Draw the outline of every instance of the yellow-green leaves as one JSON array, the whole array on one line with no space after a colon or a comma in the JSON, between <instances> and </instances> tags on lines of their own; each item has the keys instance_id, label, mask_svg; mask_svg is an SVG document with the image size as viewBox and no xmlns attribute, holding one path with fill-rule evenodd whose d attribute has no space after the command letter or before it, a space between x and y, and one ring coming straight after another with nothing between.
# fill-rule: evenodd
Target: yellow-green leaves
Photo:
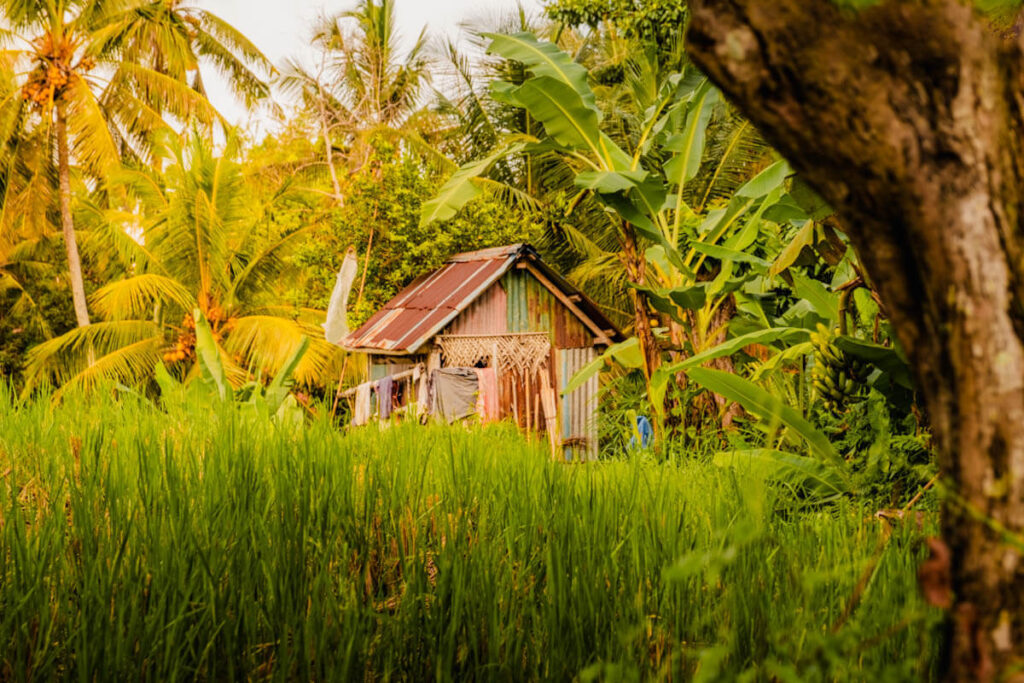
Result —
<instances>
[{"instance_id":1,"label":"yellow-green leaves","mask_svg":"<svg viewBox=\"0 0 1024 683\"><path fill-rule=\"evenodd\" d=\"M458 169L441 188L436 196L421 206L420 225L426 225L436 221L449 220L468 202L482 194L482 191L474 181L500 159L521 152L526 143L521 142L511 142L500 146L485 158L465 165Z\"/></svg>"},{"instance_id":2,"label":"yellow-green leaves","mask_svg":"<svg viewBox=\"0 0 1024 683\"><path fill-rule=\"evenodd\" d=\"M595 102L595 96L588 83L588 74L587 70L554 44L546 41L539 41L532 33L523 32L511 35L488 33L482 34L492 41L487 51L524 64L535 78L547 77L559 82L574 90L585 106L601 116Z\"/></svg>"},{"instance_id":3,"label":"yellow-green leaves","mask_svg":"<svg viewBox=\"0 0 1024 683\"><path fill-rule=\"evenodd\" d=\"M706 81L697 91L682 131L668 139L664 147L666 151L675 153L673 157L665 164L666 177L670 184L683 185L692 179L698 172L704 153L706 129L713 109L718 100L718 91Z\"/></svg>"},{"instance_id":4,"label":"yellow-green leaves","mask_svg":"<svg viewBox=\"0 0 1024 683\"><path fill-rule=\"evenodd\" d=\"M731 373L703 368L692 368L686 372L689 378L709 390L738 403L745 409L763 419L780 422L784 424L805 440L810 449L821 460L840 467L845 463L836 451L827 436L810 424L804 417L778 397L771 394L750 381Z\"/></svg>"},{"instance_id":5,"label":"yellow-green leaves","mask_svg":"<svg viewBox=\"0 0 1024 683\"><path fill-rule=\"evenodd\" d=\"M595 110L586 106L577 92L567 84L546 76L530 78L514 91L514 96L536 119L542 123L546 131L558 144L573 150L590 152L596 157L602 157L598 114Z\"/></svg>"},{"instance_id":6,"label":"yellow-green leaves","mask_svg":"<svg viewBox=\"0 0 1024 683\"><path fill-rule=\"evenodd\" d=\"M96 312L110 320L120 320L143 316L151 311L158 302L171 302L188 311L195 303L192 293L174 278L154 273L143 273L121 280L115 280L98 289L90 299Z\"/></svg>"},{"instance_id":7,"label":"yellow-green leaves","mask_svg":"<svg viewBox=\"0 0 1024 683\"><path fill-rule=\"evenodd\" d=\"M195 348L199 366L201 370L202 381L212 389L222 401L231 399L233 394L221 357L220 347L214 339L212 332L206 319L199 308L193 311L196 340Z\"/></svg>"}]
</instances>

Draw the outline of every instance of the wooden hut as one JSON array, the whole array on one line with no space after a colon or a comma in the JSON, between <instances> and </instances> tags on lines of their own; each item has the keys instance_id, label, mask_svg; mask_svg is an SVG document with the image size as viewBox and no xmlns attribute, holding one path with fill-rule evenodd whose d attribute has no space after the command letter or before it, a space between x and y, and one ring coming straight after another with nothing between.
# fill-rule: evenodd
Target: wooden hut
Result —
<instances>
[{"instance_id":1,"label":"wooden hut","mask_svg":"<svg viewBox=\"0 0 1024 683\"><path fill-rule=\"evenodd\" d=\"M514 420L524 429L542 431L550 424L557 424L556 439L572 457L595 458L598 450L596 420L598 383L596 377L570 394L560 396L570 378L611 343L623 340L622 333L608 320L595 303L543 261L530 245L517 244L455 255L440 269L418 278L340 343L346 350L367 354L369 380L379 380L386 376L409 377L413 368L494 367L497 375L500 417ZM545 414L542 398L546 388L548 397L561 396L553 404L558 415Z\"/></svg>"}]
</instances>

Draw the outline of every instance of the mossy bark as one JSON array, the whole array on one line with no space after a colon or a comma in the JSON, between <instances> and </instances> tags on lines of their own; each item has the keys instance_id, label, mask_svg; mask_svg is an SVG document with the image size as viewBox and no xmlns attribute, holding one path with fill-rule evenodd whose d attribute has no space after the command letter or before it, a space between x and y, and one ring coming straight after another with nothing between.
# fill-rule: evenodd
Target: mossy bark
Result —
<instances>
[{"instance_id":1,"label":"mossy bark","mask_svg":"<svg viewBox=\"0 0 1024 683\"><path fill-rule=\"evenodd\" d=\"M964 3L948 0L884 1L855 12L822 0L692 0L688 44L692 57L838 212L910 358L940 454L944 482L952 490L944 509L943 534L952 554L952 588L947 675L950 680L1024 680L1024 326L1024 38L1002 35Z\"/></svg>"}]
</instances>

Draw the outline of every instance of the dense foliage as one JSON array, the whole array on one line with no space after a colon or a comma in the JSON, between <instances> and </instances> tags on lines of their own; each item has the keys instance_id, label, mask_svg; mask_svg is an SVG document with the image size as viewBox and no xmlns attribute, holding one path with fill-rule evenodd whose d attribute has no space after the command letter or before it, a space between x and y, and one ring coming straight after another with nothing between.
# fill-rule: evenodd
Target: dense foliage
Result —
<instances>
[{"instance_id":1,"label":"dense foliage","mask_svg":"<svg viewBox=\"0 0 1024 683\"><path fill-rule=\"evenodd\" d=\"M404 47L397 36L394 0L364 0L311 26L312 61L290 60L275 70L247 39L216 16L173 0L0 2L12 48L0 58L0 616L0 680L118 678L199 679L486 679L905 680L937 676L937 615L918 594L915 570L937 525L936 472L928 423L877 291L832 210L690 62L681 46L689 11L679 0L551 0L540 17L517 15L472 33L481 55L431 50L426 32ZM330 400L363 366L324 339L321 324L345 253L359 256L347 322L358 325L411 281L459 252L526 241L591 297L626 335L570 381L569 389L599 374L601 462L578 467L550 462L536 443L507 426L340 430L346 407ZM207 100L200 67L213 64L249 107L276 91L289 104L259 141L226 126ZM637 424L652 423L653 444L642 446Z\"/></svg>"}]
</instances>

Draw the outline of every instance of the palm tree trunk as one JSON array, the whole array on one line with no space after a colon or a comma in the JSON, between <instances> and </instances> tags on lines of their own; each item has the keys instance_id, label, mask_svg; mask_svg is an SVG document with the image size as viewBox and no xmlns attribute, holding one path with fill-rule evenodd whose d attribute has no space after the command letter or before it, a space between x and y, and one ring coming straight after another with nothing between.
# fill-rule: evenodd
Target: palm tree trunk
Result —
<instances>
[{"instance_id":1,"label":"palm tree trunk","mask_svg":"<svg viewBox=\"0 0 1024 683\"><path fill-rule=\"evenodd\" d=\"M56 125L58 160L60 213L63 236L65 242L73 301L77 324L80 327L88 326L90 322L83 279L81 262L75 232L71 207L70 169L65 103L58 101L56 105Z\"/></svg>"},{"instance_id":2,"label":"palm tree trunk","mask_svg":"<svg viewBox=\"0 0 1024 683\"><path fill-rule=\"evenodd\" d=\"M344 201L341 192L340 184L333 161L333 146L330 137L330 129L326 107L324 103L324 95L323 90L318 79L317 83L318 93L318 103L322 136L324 140L325 154L325 158L332 183L335 198L339 206L344 206Z\"/></svg>"}]
</instances>

